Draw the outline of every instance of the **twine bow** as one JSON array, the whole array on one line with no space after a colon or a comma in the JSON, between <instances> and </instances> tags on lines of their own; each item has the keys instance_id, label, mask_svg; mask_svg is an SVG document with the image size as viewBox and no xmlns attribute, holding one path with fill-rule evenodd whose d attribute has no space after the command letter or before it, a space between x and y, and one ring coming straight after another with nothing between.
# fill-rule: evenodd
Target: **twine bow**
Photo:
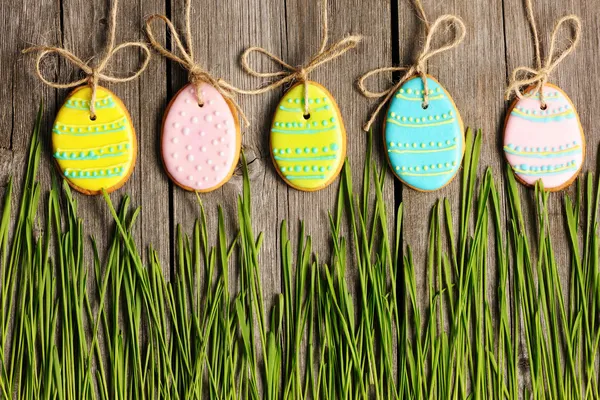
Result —
<instances>
[{"instance_id":1,"label":"twine bow","mask_svg":"<svg viewBox=\"0 0 600 400\"><path fill-rule=\"evenodd\" d=\"M186 26L184 38L186 42L184 46L176 29L170 20L166 16L159 14L154 14L147 19L145 25L147 35L152 47L162 55L182 65L188 72L188 80L194 87L199 106L204 106L204 99L200 89L201 84L206 83L214 87L221 95L232 103L242 118L246 126L249 126L249 121L239 105L234 98L237 93L241 93L244 91L239 90L222 79L214 77L195 60L191 30L191 0L186 0ZM176 47L181 54L181 58L173 51L169 51L156 40L151 27L152 22L158 19L163 21L167 27L175 43Z\"/></svg>"},{"instance_id":2,"label":"twine bow","mask_svg":"<svg viewBox=\"0 0 600 400\"><path fill-rule=\"evenodd\" d=\"M150 56L150 52L148 48L144 43L136 42L129 42L123 43L115 47L116 20L118 5L118 0L114 0L110 13L109 30L109 40L103 56L96 66L90 66L88 62L84 61L80 58L70 51L61 47L49 46L35 46L24 49L23 53L39 52L36 62L36 73L41 80L47 85L51 87L60 89L76 87L85 84L89 85L91 89L90 110L90 119L96 120L95 104L97 88L100 80L114 83L118 83L130 81L140 76L146 68L149 62ZM86 77L65 83L61 83L50 80L45 77L41 70L41 63L44 58L53 54L59 55L67 61L84 72ZM111 58L119 51L129 47L137 47L143 50L145 56L141 65L133 74L124 77L114 76L103 72L107 66Z\"/></svg>"},{"instance_id":3,"label":"twine bow","mask_svg":"<svg viewBox=\"0 0 600 400\"><path fill-rule=\"evenodd\" d=\"M327 0L323 0L321 16L322 18L322 37L320 49L310 60L306 65L298 67L294 67L272 53L265 49L260 47L253 47L246 49L242 55L241 62L242 68L251 76L262 78L281 78L259 89L240 92L247 94L260 94L274 89L291 82L302 82L304 89L303 95L304 99L304 116L310 116L308 87L307 83L309 75L316 68L342 55L351 49L356 47L361 40L361 36L355 35L348 36L340 40L332 45L328 46L328 27ZM284 70L272 72L265 72L257 71L249 66L249 57L254 52L262 54L281 66Z\"/></svg>"},{"instance_id":4,"label":"twine bow","mask_svg":"<svg viewBox=\"0 0 600 400\"><path fill-rule=\"evenodd\" d=\"M417 10L427 26L428 30L425 43L422 50L415 63L409 67L385 67L372 70L361 76L357 82L358 89L364 97L373 98L383 98L372 113L369 119L363 126L363 131L368 131L371 127L379 113L392 97L401 87L405 83L415 75L419 75L424 83L423 100L422 104L423 108L427 108L429 103L428 97L427 70L427 61L434 56L438 54L456 47L461 43L466 34L466 28L464 22L458 17L454 15L446 15L440 16L430 27L421 6L417 1ZM384 91L380 92L374 92L369 90L365 84L365 80L374 75L387 72L405 72L400 80ZM438 31L441 27L448 25L455 26L456 34L453 40L437 48L432 48L432 41Z\"/></svg>"},{"instance_id":5,"label":"twine bow","mask_svg":"<svg viewBox=\"0 0 600 400\"><path fill-rule=\"evenodd\" d=\"M551 73L556 67L561 62L572 52L577 45L580 39L581 27L581 21L577 16L573 15L566 16L562 18L556 23L551 36L550 50L545 61L542 63L539 34L532 7L531 0L527 0L526 8L534 39L535 54L537 67L533 68L525 66L518 67L513 71L511 79L506 91L506 99L509 100L514 92L518 98L523 98L522 88L535 85L532 95L539 93L540 101L542 109L546 109L546 104L542 88L547 82ZM566 48L561 53L556 53L557 41L559 30L566 24L571 24L574 29L572 40Z\"/></svg>"}]
</instances>

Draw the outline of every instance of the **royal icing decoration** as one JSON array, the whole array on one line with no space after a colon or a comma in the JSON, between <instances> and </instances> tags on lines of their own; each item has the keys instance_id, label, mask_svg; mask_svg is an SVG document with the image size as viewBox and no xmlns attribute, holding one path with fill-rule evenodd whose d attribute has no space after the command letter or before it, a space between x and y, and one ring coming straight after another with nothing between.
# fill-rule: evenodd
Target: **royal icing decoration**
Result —
<instances>
[{"instance_id":1,"label":"royal icing decoration","mask_svg":"<svg viewBox=\"0 0 600 400\"><path fill-rule=\"evenodd\" d=\"M437 190L448 184L456 174L460 166L464 150L463 123L453 100L443 87L433 78L427 76L428 96L428 107L423 109L423 81L419 76L408 80L394 95L387 112L384 136L386 153L393 172L402 182L418 190L425 191Z\"/></svg>"},{"instance_id":2,"label":"royal icing decoration","mask_svg":"<svg viewBox=\"0 0 600 400\"><path fill-rule=\"evenodd\" d=\"M506 119L504 139L504 150L506 158L519 180L528 185L534 185L536 181L541 180L546 190L559 190L573 182L582 167L585 151L585 138L576 110L568 96L559 88L550 84L545 84L542 89L546 106L545 110L541 109L541 105L539 93L531 95L526 92L523 98L515 101Z\"/></svg>"},{"instance_id":3,"label":"royal icing decoration","mask_svg":"<svg viewBox=\"0 0 600 400\"><path fill-rule=\"evenodd\" d=\"M98 194L103 189L110 192L122 186L129 176L134 166L136 157L136 135L129 114L122 102L114 93L102 87L97 87L95 105L96 119L91 121L90 108L91 89L87 86L74 89L58 112L52 131L53 154L62 174L74 189L87 194Z\"/></svg>"},{"instance_id":4,"label":"royal icing decoration","mask_svg":"<svg viewBox=\"0 0 600 400\"><path fill-rule=\"evenodd\" d=\"M214 87L204 82L199 87L205 104L199 106L195 88L191 83L181 89L171 102L163 119L162 146L162 158L167 173L175 183L185 189L192 191L206 192L214 190L228 181L238 163L241 142L238 119L235 110Z\"/></svg>"},{"instance_id":5,"label":"royal icing decoration","mask_svg":"<svg viewBox=\"0 0 600 400\"><path fill-rule=\"evenodd\" d=\"M303 84L296 84L285 95L279 104L275 113L271 131L271 152L273 160L280 175L289 185L297 189L307 191L313 191L321 189L330 184L339 174L345 157L346 143L346 135L341 115L337 105L330 93L323 86L308 80L308 100L310 108L310 116L304 117L304 93Z\"/></svg>"}]
</instances>

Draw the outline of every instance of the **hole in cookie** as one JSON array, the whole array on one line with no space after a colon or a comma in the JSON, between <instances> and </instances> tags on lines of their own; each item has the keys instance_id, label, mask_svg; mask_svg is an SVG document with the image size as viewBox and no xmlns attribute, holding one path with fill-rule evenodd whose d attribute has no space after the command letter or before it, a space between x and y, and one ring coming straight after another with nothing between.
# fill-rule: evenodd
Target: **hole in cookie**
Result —
<instances>
[{"instance_id":1,"label":"hole in cookie","mask_svg":"<svg viewBox=\"0 0 600 400\"><path fill-rule=\"evenodd\" d=\"M548 105L546 104L541 104L540 107L541 110L546 110L548 107Z\"/></svg>"},{"instance_id":2,"label":"hole in cookie","mask_svg":"<svg viewBox=\"0 0 600 400\"><path fill-rule=\"evenodd\" d=\"M203 106L204 108L204 103L198 103L198 107L202 108Z\"/></svg>"},{"instance_id":3,"label":"hole in cookie","mask_svg":"<svg viewBox=\"0 0 600 400\"><path fill-rule=\"evenodd\" d=\"M310 118L311 116L309 112L308 114L304 114L303 116L305 120L311 119Z\"/></svg>"},{"instance_id":4,"label":"hole in cookie","mask_svg":"<svg viewBox=\"0 0 600 400\"><path fill-rule=\"evenodd\" d=\"M95 121L97 118L97 116L95 115L90 115L90 117L89 117L91 121Z\"/></svg>"},{"instance_id":5,"label":"hole in cookie","mask_svg":"<svg viewBox=\"0 0 600 400\"><path fill-rule=\"evenodd\" d=\"M428 103L422 103L422 109L426 110L427 108L428 110L429 105Z\"/></svg>"}]
</instances>

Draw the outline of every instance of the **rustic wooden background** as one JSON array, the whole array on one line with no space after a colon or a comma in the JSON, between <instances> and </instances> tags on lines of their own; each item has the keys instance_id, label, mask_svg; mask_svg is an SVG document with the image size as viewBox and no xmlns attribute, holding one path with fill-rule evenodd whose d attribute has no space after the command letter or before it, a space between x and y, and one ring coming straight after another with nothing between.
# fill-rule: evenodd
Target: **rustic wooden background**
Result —
<instances>
[{"instance_id":1,"label":"rustic wooden background","mask_svg":"<svg viewBox=\"0 0 600 400\"><path fill-rule=\"evenodd\" d=\"M15 175L20 186L33 121L40 99L45 99L44 148L40 180L49 188L52 172L49 133L55 114L69 92L46 87L33 73L34 58L21 55L20 50L32 44L61 45L86 59L101 52L105 43L109 0L29 0L10 2L1 2L2 37L0 41L0 128L0 187L5 187L9 175ZM504 166L501 150L502 124L508 104L503 98L508 73L517 65L533 65L533 46L522 0L422 0L430 20L450 12L463 18L469 30L466 39L457 49L439 55L430 62L430 70L453 96L467 126L484 129L482 168L490 166L499 178ZM348 154L356 181L360 180L367 138L359 129L375 103L360 96L353 82L360 74L379 66L410 64L422 45L424 29L408 0L329 0L331 38L335 40L351 32L365 35L359 48L316 70L311 78L325 85L338 101L348 131ZM160 254L166 277L171 273L174 233L178 222L189 232L198 209L195 194L183 191L169 181L161 166L159 143L161 117L169 100L186 81L186 73L178 66L155 55L147 70L138 81L107 86L123 99L131 114L138 134L139 150L137 167L126 185L110 196L116 203L124 193L130 194L134 204L144 208L136 230L140 246L152 243ZM193 2L193 33L197 54L212 73L246 89L263 83L249 77L239 68L239 55L246 47L258 45L278 54L291 64L301 64L317 50L319 41L319 8L316 0L197 0ZM304 220L322 258L329 251L327 213L334 206L338 185L334 184L318 193L304 193L288 188L277 175L269 157L268 136L271 116L283 91L278 90L266 95L240 98L240 103L252 121L252 127L243 131L243 147L250 164L256 230L266 232L261 259L264 292L269 298L282 289L278 253L279 222L288 219L296 233L299 220ZM598 1L537 0L535 10L545 50L555 19L571 12L583 19L583 39L578 49L561 64L551 79L569 94L577 107L588 139L586 169L593 169L599 140L595 132L600 123L592 117L600 106L596 92L600 87L600 25ZM459 178L439 192L424 194L405 188L389 177L384 194L392 220L395 208L402 200L406 211L404 241L412 245L416 260L424 260L429 211L435 200L446 195L456 205L459 198ZM142 29L144 19L154 13L166 13L179 28L183 24L184 0L127 0L120 3L117 42L145 40ZM78 195L79 211L88 232L105 245L111 220L103 198ZM241 177L237 173L230 182L215 192L201 195L215 228L216 204L222 204L229 216L235 216L236 197L241 191ZM66 80L80 75L62 61L54 60L45 64L47 74ZM114 71L134 70L139 61L139 54L132 52L119 57L111 66ZM560 195L554 193L551 214L556 215L553 228L563 235ZM554 241L558 260L566 267L568 248L565 241ZM382 146L379 133L375 137L375 148L380 160ZM418 274L419 288L425 288L425 274ZM380 88L391 83L391 76L380 79ZM490 254L490 270L495 264ZM380 133L381 121L374 129ZM273 67L266 61L263 68Z\"/></svg>"}]
</instances>

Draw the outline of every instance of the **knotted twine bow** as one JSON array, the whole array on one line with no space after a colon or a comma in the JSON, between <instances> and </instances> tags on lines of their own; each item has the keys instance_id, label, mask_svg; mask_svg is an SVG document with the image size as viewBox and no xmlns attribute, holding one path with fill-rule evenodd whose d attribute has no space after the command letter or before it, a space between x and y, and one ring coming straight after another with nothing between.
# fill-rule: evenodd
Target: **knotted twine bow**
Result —
<instances>
[{"instance_id":1,"label":"knotted twine bow","mask_svg":"<svg viewBox=\"0 0 600 400\"><path fill-rule=\"evenodd\" d=\"M318 67L342 55L349 50L356 47L363 37L356 35L348 36L328 47L328 27L327 0L323 0L321 13L322 21L322 39L320 48L317 54L313 56L307 64L303 66L297 67L292 66L264 48L258 47L253 47L246 49L242 55L241 62L242 67L246 72L252 76L262 78L272 78L279 77L281 78L259 89L239 92L246 94L261 94L269 91L291 82L299 82L303 84L304 91L303 95L304 99L304 114L306 118L310 115L308 85L307 83L309 74ZM252 52L256 52L266 56L276 63L282 66L284 70L273 72L263 72L257 71L250 67L248 59Z\"/></svg>"},{"instance_id":2,"label":"knotted twine bow","mask_svg":"<svg viewBox=\"0 0 600 400\"><path fill-rule=\"evenodd\" d=\"M535 54L537 67L535 69L525 66L518 67L513 71L511 80L506 91L506 100L510 100L513 91L518 98L523 98L522 88L535 85L532 95L539 94L542 109L546 109L546 103L544 97L542 88L547 83L550 74L561 61L574 50L580 40L581 22L577 16L573 15L566 16L560 19L556 24L553 30L551 38L550 50L544 63L542 63L539 34L533 11L531 0L527 0L526 5L526 10L531 27L534 39ZM558 34L563 24L572 24L574 29L573 38L566 49L556 55L555 50Z\"/></svg>"},{"instance_id":3,"label":"knotted twine bow","mask_svg":"<svg viewBox=\"0 0 600 400\"><path fill-rule=\"evenodd\" d=\"M214 77L195 60L191 30L191 0L186 0L186 17L185 46L182 42L173 24L165 15L155 14L147 18L145 26L147 35L151 45L162 55L182 65L188 72L188 80L194 87L199 106L204 106L204 99L200 89L201 83L207 83L214 87L221 95L232 103L242 118L246 126L249 126L249 122L238 103L234 99L236 93L241 93L244 91L239 90L222 79ZM174 41L177 48L182 56L180 57L173 52L166 49L156 40L152 31L151 24L156 19L162 20L166 25Z\"/></svg>"},{"instance_id":4,"label":"knotted twine bow","mask_svg":"<svg viewBox=\"0 0 600 400\"><path fill-rule=\"evenodd\" d=\"M452 15L446 15L440 16L430 27L420 2L415 2L417 10L427 27L427 34L425 43L422 50L415 63L409 67L385 67L376 69L368 72L359 78L357 84L358 88L362 95L369 98L383 98L372 113L369 119L363 126L363 131L369 131L377 116L384 106L401 87L405 83L415 75L419 75L424 83L423 100L422 104L423 108L427 108L429 103L428 99L427 68L427 61L434 56L438 54L456 47L461 43L466 34L466 28L464 23L459 17ZM400 70L405 72L400 80L387 90L380 92L373 92L367 89L365 84L365 80L374 75L385 72L399 72ZM437 48L432 48L432 39L440 28L447 25L455 26L456 34L452 41Z\"/></svg>"},{"instance_id":5,"label":"knotted twine bow","mask_svg":"<svg viewBox=\"0 0 600 400\"><path fill-rule=\"evenodd\" d=\"M51 87L61 89L75 87L87 83L91 89L90 110L90 118L95 121L96 117L95 108L96 95L98 84L101 80L114 83L128 82L140 76L146 68L149 62L150 56L150 52L148 48L144 43L136 42L129 42L123 43L115 47L116 19L118 6L118 0L114 0L113 5L110 11L108 43L104 51L104 55L97 64L96 66L91 66L80 58L70 51L61 47L47 46L35 46L24 49L22 53L39 52L36 62L36 72L39 78L46 84ZM86 77L66 83L55 82L48 79L44 76L41 70L41 63L43 59L52 54L57 54L85 73ZM128 47L137 47L143 50L145 56L141 66L130 76L121 77L113 76L103 72L112 57L119 51Z\"/></svg>"}]
</instances>

